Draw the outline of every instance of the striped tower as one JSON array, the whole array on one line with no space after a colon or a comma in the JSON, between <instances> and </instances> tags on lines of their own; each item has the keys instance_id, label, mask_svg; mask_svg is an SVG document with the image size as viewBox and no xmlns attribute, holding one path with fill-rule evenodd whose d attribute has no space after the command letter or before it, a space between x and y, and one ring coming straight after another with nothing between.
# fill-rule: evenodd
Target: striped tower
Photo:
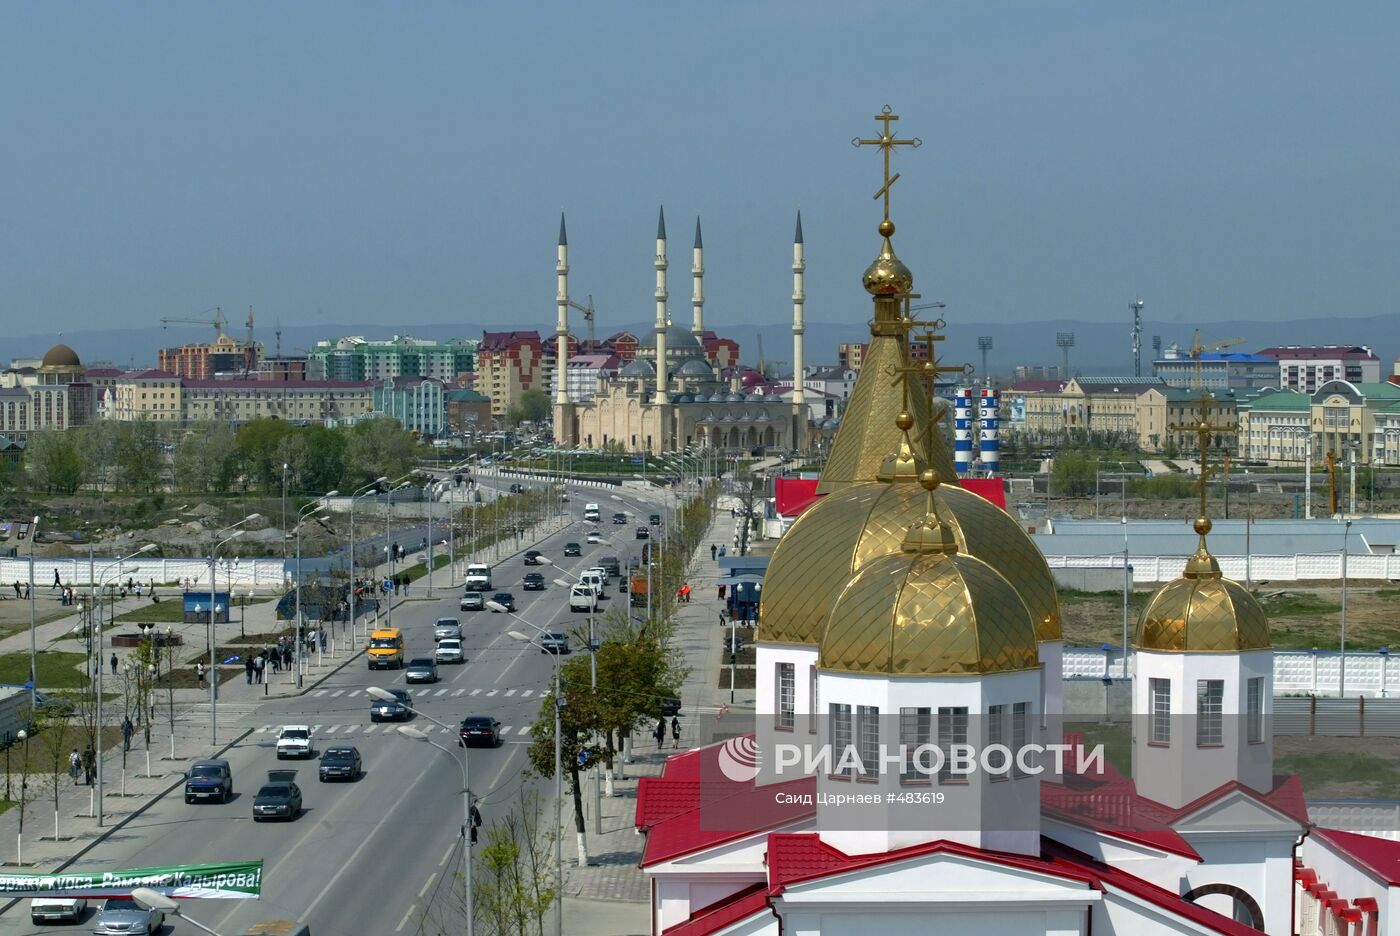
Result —
<instances>
[{"instance_id":1,"label":"striped tower","mask_svg":"<svg viewBox=\"0 0 1400 936\"><path fill-rule=\"evenodd\" d=\"M964 387L957 387L955 393L955 410L954 429L955 449L954 453L955 467L958 474L967 474L970 469L972 456L971 407L971 389Z\"/></svg>"},{"instance_id":2,"label":"striped tower","mask_svg":"<svg viewBox=\"0 0 1400 936\"><path fill-rule=\"evenodd\" d=\"M983 470L993 474L999 470L999 417L998 413L999 401L997 390L984 387L980 392L980 456Z\"/></svg>"}]
</instances>

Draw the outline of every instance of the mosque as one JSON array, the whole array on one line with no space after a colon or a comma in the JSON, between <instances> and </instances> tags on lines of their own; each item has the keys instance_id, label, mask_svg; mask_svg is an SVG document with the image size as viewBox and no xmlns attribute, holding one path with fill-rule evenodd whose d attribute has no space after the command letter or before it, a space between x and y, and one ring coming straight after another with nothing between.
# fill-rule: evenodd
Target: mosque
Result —
<instances>
[{"instance_id":1,"label":"mosque","mask_svg":"<svg viewBox=\"0 0 1400 936\"><path fill-rule=\"evenodd\" d=\"M665 936L961 933L1074 936L1219 933L1348 936L1400 933L1400 842L1312 826L1299 779L1273 773L1273 658L1267 616L1249 589L1224 577L1209 549L1205 501L1195 527L1200 544L1182 576L1154 593L1136 625L1132 720L1119 757L1094 757L1095 742L1063 716L1061 608L1045 559L1012 516L960 485L940 431L931 388L938 364L913 365L905 304L914 276L894 252L888 198L892 136L888 108L878 143L887 155L880 254L863 275L874 305L869 351L812 503L781 538L766 573L756 645L756 713L752 730L669 758L662 776L640 780L635 825L647 837L641 865L651 879L653 932ZM1196 430L1206 444L1217 429L1203 418ZM1026 752L1058 751L1064 758L1022 759ZM901 389L888 373L908 374Z\"/></svg>"},{"instance_id":2,"label":"mosque","mask_svg":"<svg viewBox=\"0 0 1400 936\"><path fill-rule=\"evenodd\" d=\"M558 445L600 449L620 444L626 451L658 455L691 446L746 452L762 449L790 450L806 436L807 418L801 380L789 398L758 372L722 368L707 357L704 342L703 238L698 218L692 252L692 324L689 330L672 323L669 311L667 236L663 209L659 214L655 254L656 308L655 327L639 339L635 356L612 378L600 378L596 394L586 402L572 399L567 381L555 381L554 436ZM565 223L561 216L556 265L557 289L556 354L561 374L567 372L570 343L568 312L570 307L568 245ZM799 213L793 250L794 373L802 373L804 247Z\"/></svg>"}]
</instances>

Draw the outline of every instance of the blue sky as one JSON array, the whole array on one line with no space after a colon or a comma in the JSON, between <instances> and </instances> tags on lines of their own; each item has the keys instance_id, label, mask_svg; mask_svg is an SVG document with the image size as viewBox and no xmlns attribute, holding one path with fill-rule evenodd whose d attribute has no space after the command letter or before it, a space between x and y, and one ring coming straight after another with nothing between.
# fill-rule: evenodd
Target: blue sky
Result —
<instances>
[{"instance_id":1,"label":"blue sky","mask_svg":"<svg viewBox=\"0 0 1400 936\"><path fill-rule=\"evenodd\" d=\"M790 249L794 211L802 207L808 254L809 319L863 321L870 311L858 278L876 251L878 156L850 147L886 102L925 146L897 156L896 245L925 297L949 301L948 319L1014 322L1062 317L1122 321L1134 293L1145 296L1149 319L1181 322L1387 313L1400 286L1396 250L1400 7L1379 3L716 2L696 3L11 3L0 7L0 193L0 316L10 333L141 325L221 306L239 321L251 303L261 322L510 323L551 321L558 210L568 210L574 293L594 295L601 326L650 319L656 206L665 203L672 240L672 316L689 320L689 247L697 212L705 227L708 323L777 322L790 317Z\"/></svg>"}]
</instances>

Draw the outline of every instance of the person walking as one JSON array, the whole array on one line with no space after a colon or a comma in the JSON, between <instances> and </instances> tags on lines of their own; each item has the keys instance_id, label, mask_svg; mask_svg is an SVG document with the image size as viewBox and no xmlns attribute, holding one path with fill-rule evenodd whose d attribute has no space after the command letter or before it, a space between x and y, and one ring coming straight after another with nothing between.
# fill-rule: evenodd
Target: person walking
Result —
<instances>
[{"instance_id":1,"label":"person walking","mask_svg":"<svg viewBox=\"0 0 1400 936\"><path fill-rule=\"evenodd\" d=\"M673 716L671 723L671 732L675 749L679 748L681 732L681 726L678 717Z\"/></svg>"},{"instance_id":2,"label":"person walking","mask_svg":"<svg viewBox=\"0 0 1400 936\"><path fill-rule=\"evenodd\" d=\"M73 780L75 785L79 785L79 775L81 768L81 756L77 748L74 747L68 758L70 775Z\"/></svg>"},{"instance_id":3,"label":"person walking","mask_svg":"<svg viewBox=\"0 0 1400 936\"><path fill-rule=\"evenodd\" d=\"M254 671L255 666L253 657L249 656L245 658L245 666L246 682L250 685L253 683Z\"/></svg>"},{"instance_id":4,"label":"person walking","mask_svg":"<svg viewBox=\"0 0 1400 936\"><path fill-rule=\"evenodd\" d=\"M201 662L197 662L195 666L196 673L198 684L202 689L205 685L205 665Z\"/></svg>"},{"instance_id":5,"label":"person walking","mask_svg":"<svg viewBox=\"0 0 1400 936\"><path fill-rule=\"evenodd\" d=\"M666 737L666 725L664 719L659 719L653 733L658 745L658 750L664 749L664 744Z\"/></svg>"},{"instance_id":6,"label":"person walking","mask_svg":"<svg viewBox=\"0 0 1400 936\"><path fill-rule=\"evenodd\" d=\"M265 660L260 653L254 660L254 671L257 684L263 684L264 680Z\"/></svg>"},{"instance_id":7,"label":"person walking","mask_svg":"<svg viewBox=\"0 0 1400 936\"><path fill-rule=\"evenodd\" d=\"M55 567L53 582L51 586L51 591L57 589L61 589L62 585L59 570Z\"/></svg>"},{"instance_id":8,"label":"person walking","mask_svg":"<svg viewBox=\"0 0 1400 936\"><path fill-rule=\"evenodd\" d=\"M121 728L123 739L124 751L129 753L131 745L131 739L134 732L134 726L129 715L124 716Z\"/></svg>"},{"instance_id":9,"label":"person walking","mask_svg":"<svg viewBox=\"0 0 1400 936\"><path fill-rule=\"evenodd\" d=\"M118 657L114 652L110 658L110 668L113 676L117 675L118 669Z\"/></svg>"},{"instance_id":10,"label":"person walking","mask_svg":"<svg viewBox=\"0 0 1400 936\"><path fill-rule=\"evenodd\" d=\"M92 786L94 778L96 766L96 760L95 753L92 747L88 746L84 751L82 757L82 761L85 778L85 785Z\"/></svg>"},{"instance_id":11,"label":"person walking","mask_svg":"<svg viewBox=\"0 0 1400 936\"><path fill-rule=\"evenodd\" d=\"M712 561L715 561L717 557L717 552L718 548L716 543L711 543L710 550Z\"/></svg>"}]
</instances>

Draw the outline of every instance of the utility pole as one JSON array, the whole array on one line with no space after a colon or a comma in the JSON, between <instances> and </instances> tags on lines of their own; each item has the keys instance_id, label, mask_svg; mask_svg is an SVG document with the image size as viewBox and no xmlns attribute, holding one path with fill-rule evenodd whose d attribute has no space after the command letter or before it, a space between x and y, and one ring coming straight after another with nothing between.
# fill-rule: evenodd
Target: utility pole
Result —
<instances>
[{"instance_id":1,"label":"utility pole","mask_svg":"<svg viewBox=\"0 0 1400 936\"><path fill-rule=\"evenodd\" d=\"M990 374L988 368L988 353L993 347L993 340L992 336L980 336L977 340L978 347L981 353L982 369L981 373L982 375L984 386L991 387Z\"/></svg>"},{"instance_id":2,"label":"utility pole","mask_svg":"<svg viewBox=\"0 0 1400 936\"><path fill-rule=\"evenodd\" d=\"M1141 340L1142 322L1141 313L1145 303L1139 297L1129 304L1133 314L1132 343L1134 357L1135 377L1141 378L1142 374L1141 363Z\"/></svg>"},{"instance_id":3,"label":"utility pole","mask_svg":"<svg viewBox=\"0 0 1400 936\"><path fill-rule=\"evenodd\" d=\"M1070 367L1069 360L1070 356L1069 351L1075 344L1075 334L1072 332L1058 332L1056 338L1056 344L1061 349L1062 355L1062 370L1060 376L1060 380L1068 380L1070 375L1069 368Z\"/></svg>"}]
</instances>

